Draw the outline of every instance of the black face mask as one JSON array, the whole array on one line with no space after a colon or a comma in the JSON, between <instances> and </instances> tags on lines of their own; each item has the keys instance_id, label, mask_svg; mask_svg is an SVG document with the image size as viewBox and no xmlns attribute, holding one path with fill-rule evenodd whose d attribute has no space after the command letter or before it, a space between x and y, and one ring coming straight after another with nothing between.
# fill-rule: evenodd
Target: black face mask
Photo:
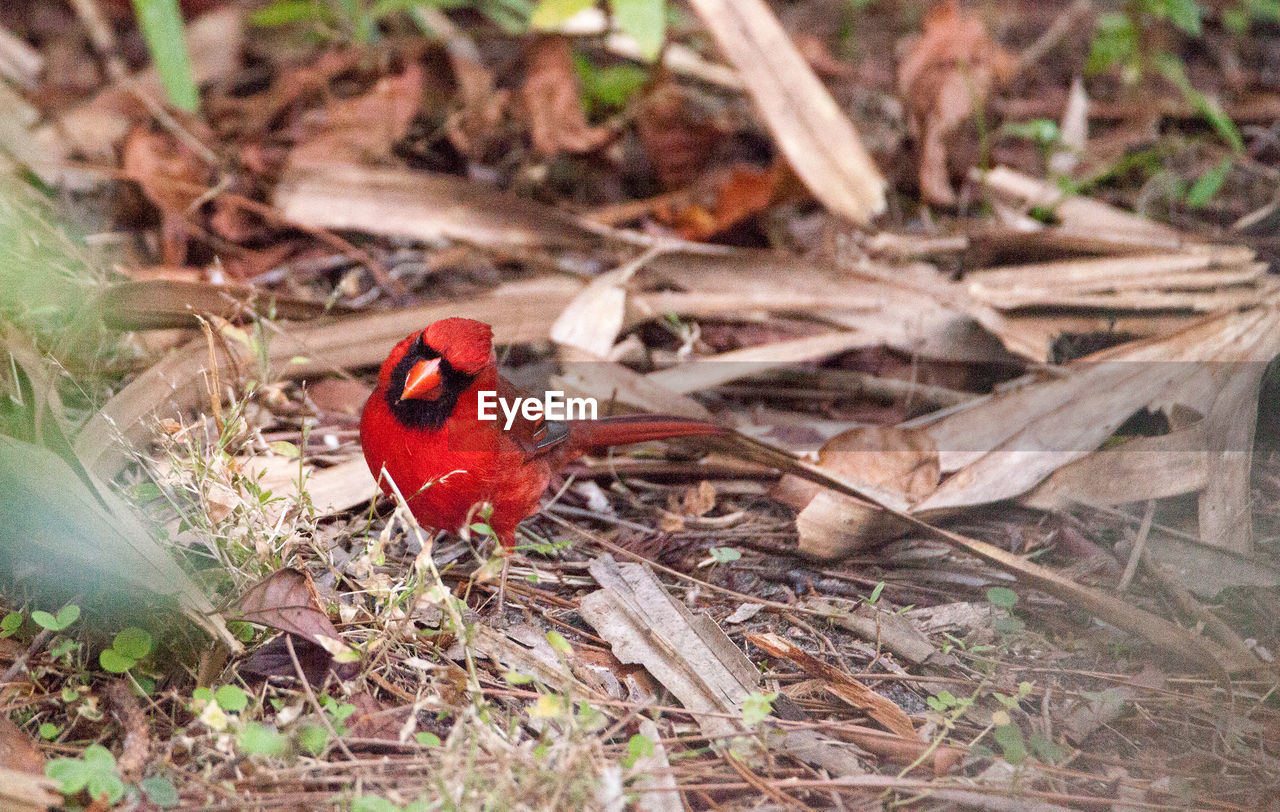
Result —
<instances>
[{"instance_id":1,"label":"black face mask","mask_svg":"<svg viewBox=\"0 0 1280 812\"><path fill-rule=\"evenodd\" d=\"M404 425L411 428L428 429L441 429L452 413L460 396L472 383L476 376L457 370L433 348L426 345L420 333L414 343L393 369L385 396L388 406L395 417ZM441 392L435 400L401 399L410 370L418 361L440 359Z\"/></svg>"}]
</instances>

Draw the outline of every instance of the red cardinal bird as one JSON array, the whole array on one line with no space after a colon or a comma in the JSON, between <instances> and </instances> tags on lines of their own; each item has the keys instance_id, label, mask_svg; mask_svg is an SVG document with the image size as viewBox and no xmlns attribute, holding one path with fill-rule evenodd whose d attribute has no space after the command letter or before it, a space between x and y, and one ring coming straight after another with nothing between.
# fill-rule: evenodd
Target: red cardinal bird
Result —
<instances>
[{"instance_id":1,"label":"red cardinal bird","mask_svg":"<svg viewBox=\"0 0 1280 812\"><path fill-rule=\"evenodd\" d=\"M553 475L569 461L592 449L682 436L723 434L725 430L707 422L664 416L620 416L591 421L519 420L504 430L505 420L481 420L478 416L479 392L492 391L509 401L518 391L498 374L489 325L471 319L446 318L408 336L395 347L381 367L377 387L364 406L360 433L365 459L386 494L393 492L385 477L390 476L422 526L457 531L473 514L474 507L486 502L494 506L488 523L507 552L511 552L518 523L536 512Z\"/></svg>"}]
</instances>

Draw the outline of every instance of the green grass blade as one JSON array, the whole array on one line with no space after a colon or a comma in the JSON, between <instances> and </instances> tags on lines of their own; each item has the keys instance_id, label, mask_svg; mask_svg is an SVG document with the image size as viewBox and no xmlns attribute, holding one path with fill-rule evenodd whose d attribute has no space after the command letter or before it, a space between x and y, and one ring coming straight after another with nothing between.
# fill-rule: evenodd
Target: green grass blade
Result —
<instances>
[{"instance_id":1,"label":"green grass blade","mask_svg":"<svg viewBox=\"0 0 1280 812\"><path fill-rule=\"evenodd\" d=\"M143 35L170 102L177 108L191 112L197 111L199 104L198 90L194 80L191 63L184 36L183 20L177 0L133 0L133 6Z\"/></svg>"}]
</instances>

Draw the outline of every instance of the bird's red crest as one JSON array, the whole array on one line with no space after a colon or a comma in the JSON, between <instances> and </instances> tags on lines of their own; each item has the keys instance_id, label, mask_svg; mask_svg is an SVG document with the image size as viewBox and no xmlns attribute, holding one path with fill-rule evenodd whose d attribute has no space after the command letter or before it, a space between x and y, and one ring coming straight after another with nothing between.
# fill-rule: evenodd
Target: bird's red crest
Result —
<instances>
[{"instance_id":1,"label":"bird's red crest","mask_svg":"<svg viewBox=\"0 0 1280 812\"><path fill-rule=\"evenodd\" d=\"M436 321L427 327L422 334L425 343L439 352L453 368L468 374L476 374L490 362L492 355L492 328L487 323L465 318L454 317Z\"/></svg>"}]
</instances>

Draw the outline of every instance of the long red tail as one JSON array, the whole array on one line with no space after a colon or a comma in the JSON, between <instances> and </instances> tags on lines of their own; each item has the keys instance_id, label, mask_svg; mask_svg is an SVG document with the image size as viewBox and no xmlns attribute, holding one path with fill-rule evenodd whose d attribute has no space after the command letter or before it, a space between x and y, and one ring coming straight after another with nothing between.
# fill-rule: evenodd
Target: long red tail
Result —
<instances>
[{"instance_id":1,"label":"long red tail","mask_svg":"<svg viewBox=\"0 0 1280 812\"><path fill-rule=\"evenodd\" d=\"M686 436L706 436L727 434L727 429L708 422L680 417L661 415L622 415L587 421L572 421L570 428L570 443L575 449L584 450Z\"/></svg>"}]
</instances>

